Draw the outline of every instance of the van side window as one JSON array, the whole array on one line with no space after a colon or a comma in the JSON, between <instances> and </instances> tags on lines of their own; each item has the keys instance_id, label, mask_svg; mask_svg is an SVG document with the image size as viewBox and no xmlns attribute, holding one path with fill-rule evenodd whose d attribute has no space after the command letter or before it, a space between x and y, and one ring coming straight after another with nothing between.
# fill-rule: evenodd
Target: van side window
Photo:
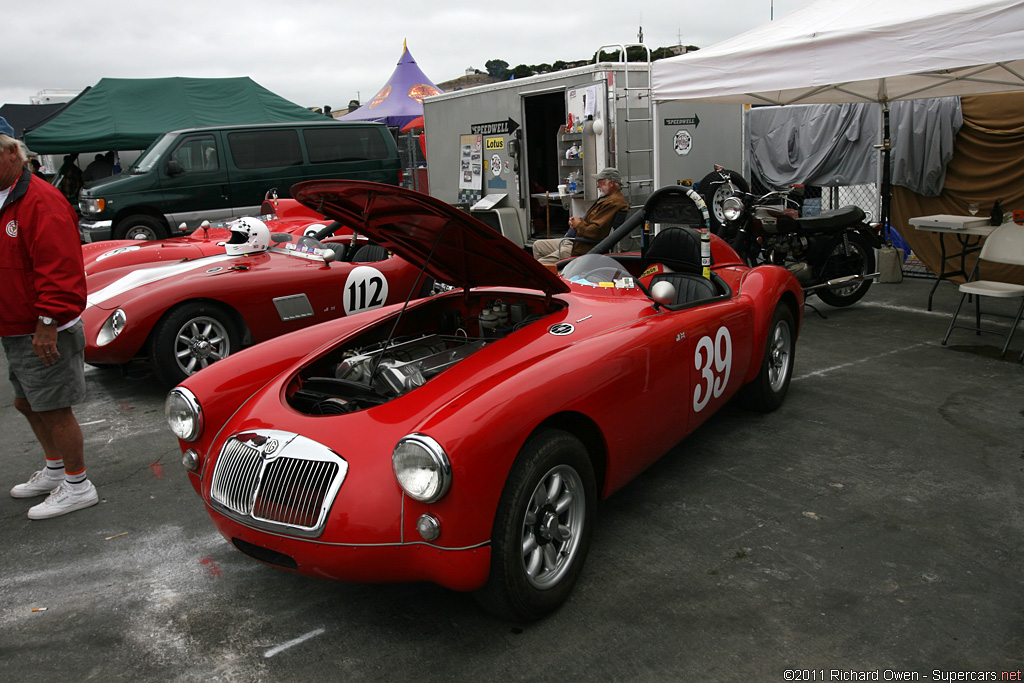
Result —
<instances>
[{"instance_id":1,"label":"van side window","mask_svg":"<svg viewBox=\"0 0 1024 683\"><path fill-rule=\"evenodd\" d=\"M218 170L219 166L216 141L213 136L204 136L200 137L190 137L180 143L171 155L171 159L178 162L185 173L205 172Z\"/></svg>"},{"instance_id":2,"label":"van side window","mask_svg":"<svg viewBox=\"0 0 1024 683\"><path fill-rule=\"evenodd\" d=\"M388 158L389 151L379 128L332 126L304 129L303 133L310 161L313 164L321 163L376 160Z\"/></svg>"},{"instance_id":3,"label":"van side window","mask_svg":"<svg viewBox=\"0 0 1024 683\"><path fill-rule=\"evenodd\" d=\"M227 134L228 143L235 165L241 169L254 169L302 165L303 159L296 130L282 129L283 130L247 131Z\"/></svg>"}]
</instances>

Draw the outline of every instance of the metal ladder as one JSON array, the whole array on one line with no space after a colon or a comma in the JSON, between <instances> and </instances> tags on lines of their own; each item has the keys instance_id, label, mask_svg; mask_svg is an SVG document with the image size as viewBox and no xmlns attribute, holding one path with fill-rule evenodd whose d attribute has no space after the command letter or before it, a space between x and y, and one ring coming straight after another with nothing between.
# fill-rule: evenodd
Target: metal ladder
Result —
<instances>
[{"instance_id":1,"label":"metal ladder","mask_svg":"<svg viewBox=\"0 0 1024 683\"><path fill-rule=\"evenodd\" d=\"M625 99L624 119L615 121L615 143L614 158L617 165L621 159L625 162L623 167L618 167L624 178L624 192L631 208L639 207L654 190L654 129L651 75L651 50L643 43L604 45L595 54L595 64L599 64L603 52L619 51L620 61L611 64L620 65L623 76L622 94L618 95L617 78L613 96L616 101L614 112L618 118L618 100ZM627 48L642 48L646 55L646 71L630 70L627 56ZM636 133L631 135L632 124L645 124L645 141L635 141ZM641 75L646 78L646 85L637 85L636 81ZM637 118L630 115L631 110L641 113ZM613 66L611 71L616 74L621 70ZM646 146L634 147L634 141L638 146L646 141ZM620 136L623 144L620 151ZM634 79L631 85L631 71Z\"/></svg>"}]
</instances>

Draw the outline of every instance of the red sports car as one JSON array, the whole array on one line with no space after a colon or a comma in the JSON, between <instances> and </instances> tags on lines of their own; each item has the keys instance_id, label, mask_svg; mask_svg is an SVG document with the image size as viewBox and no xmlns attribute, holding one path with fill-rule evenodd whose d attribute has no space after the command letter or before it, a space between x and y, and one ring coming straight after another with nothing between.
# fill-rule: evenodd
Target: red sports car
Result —
<instances>
[{"instance_id":1,"label":"red sports car","mask_svg":"<svg viewBox=\"0 0 1024 683\"><path fill-rule=\"evenodd\" d=\"M224 253L223 243L232 236L228 227L231 221L210 224L206 222L190 234L155 241L139 240L106 240L82 245L83 255L87 275L110 269L140 264L168 263ZM266 200L261 208L261 215L257 217L264 222L271 233L284 232L299 236L315 236L320 233L339 236L352 233L350 229L333 225L331 220L291 199Z\"/></svg>"},{"instance_id":2,"label":"red sports car","mask_svg":"<svg viewBox=\"0 0 1024 683\"><path fill-rule=\"evenodd\" d=\"M802 289L790 272L776 266L748 267L723 241L712 237L713 267L702 275L700 236L692 228L670 226L693 215L681 187L660 189L620 231L646 220L662 228L640 254L590 254L571 260L556 275L486 225L425 194L364 182L320 181L297 184L292 196L359 230L453 289L441 294L312 327L245 350L183 381L166 398L167 421L179 439L190 480L220 532L240 551L273 566L316 577L364 582L431 581L453 589L474 592L485 607L514 619L537 619L565 601L584 565L599 501L623 486L735 396L761 411L780 406L789 386L803 305Z\"/></svg>"},{"instance_id":3,"label":"red sports car","mask_svg":"<svg viewBox=\"0 0 1024 683\"><path fill-rule=\"evenodd\" d=\"M341 224L315 216L303 207L304 214L266 220L245 218L208 229L199 228L191 236L155 241L101 242L84 246L89 300L82 315L86 336L85 361L94 365L123 365L139 358L148 359L158 380L169 386L248 345L332 319L406 300L412 294L429 294L432 284L414 267ZM262 236L252 244L232 244L236 237L248 238L235 229L249 221L258 226Z\"/></svg>"}]
</instances>

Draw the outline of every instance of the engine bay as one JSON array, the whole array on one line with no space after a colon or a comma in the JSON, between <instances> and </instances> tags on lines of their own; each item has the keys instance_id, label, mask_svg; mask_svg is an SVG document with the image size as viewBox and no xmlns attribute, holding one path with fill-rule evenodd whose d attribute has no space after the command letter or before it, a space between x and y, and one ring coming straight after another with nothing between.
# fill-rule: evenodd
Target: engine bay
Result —
<instances>
[{"instance_id":1,"label":"engine bay","mask_svg":"<svg viewBox=\"0 0 1024 683\"><path fill-rule=\"evenodd\" d=\"M405 310L397 321L392 317L385 318L372 328L336 348L302 370L289 385L287 400L293 408L308 415L335 415L355 412L383 404L422 386L434 377L489 345L540 319L562 303L555 301L546 302L543 297L519 297L512 299L466 297L460 292L448 292Z\"/></svg>"}]
</instances>

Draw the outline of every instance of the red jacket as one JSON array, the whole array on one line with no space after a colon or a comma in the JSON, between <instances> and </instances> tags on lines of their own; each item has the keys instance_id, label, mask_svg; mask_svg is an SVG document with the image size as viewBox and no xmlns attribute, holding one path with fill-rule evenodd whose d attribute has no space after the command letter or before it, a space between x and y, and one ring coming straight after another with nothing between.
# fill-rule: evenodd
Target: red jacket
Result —
<instances>
[{"instance_id":1,"label":"red jacket","mask_svg":"<svg viewBox=\"0 0 1024 683\"><path fill-rule=\"evenodd\" d=\"M74 320L84 310L87 294L82 252L76 214L59 190L26 170L20 176L0 210L0 333L0 337L34 334L39 316L53 317L59 326Z\"/></svg>"}]
</instances>

